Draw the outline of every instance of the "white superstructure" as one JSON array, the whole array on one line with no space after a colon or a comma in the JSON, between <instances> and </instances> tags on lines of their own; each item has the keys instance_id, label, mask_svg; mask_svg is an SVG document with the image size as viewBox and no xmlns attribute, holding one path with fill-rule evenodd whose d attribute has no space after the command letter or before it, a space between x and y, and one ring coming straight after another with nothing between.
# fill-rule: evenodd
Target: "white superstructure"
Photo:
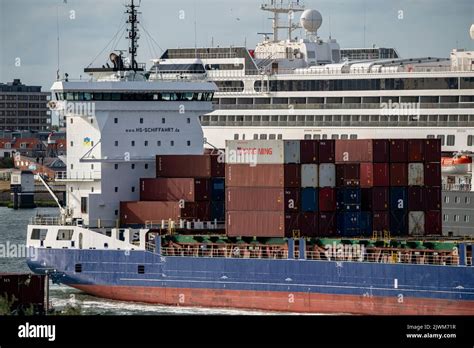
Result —
<instances>
[{"instance_id":1,"label":"white superstructure","mask_svg":"<svg viewBox=\"0 0 474 348\"><path fill-rule=\"evenodd\" d=\"M425 57L417 58L400 58L394 49L364 49L342 50L335 39L322 40L316 32L324 21L318 11L310 10L303 11L301 23L306 33L306 38L293 38L292 33L297 28L295 16L304 9L299 1L272 1L262 6L262 10L273 12L273 34L265 33L265 38L253 51L242 47L217 47L181 49L168 49L162 57L160 64L165 64L168 58L175 64L181 59L199 59L205 68L208 78L218 84L219 90L214 97L214 111L201 119L207 141L218 147L224 147L225 139L269 139L406 138L442 138L443 152L474 151L474 51L453 50L448 58ZM282 39L277 35L280 29L288 30L288 38ZM360 60L347 60L342 57L365 57ZM288 16L288 24L282 24L283 16Z\"/></svg>"}]
</instances>

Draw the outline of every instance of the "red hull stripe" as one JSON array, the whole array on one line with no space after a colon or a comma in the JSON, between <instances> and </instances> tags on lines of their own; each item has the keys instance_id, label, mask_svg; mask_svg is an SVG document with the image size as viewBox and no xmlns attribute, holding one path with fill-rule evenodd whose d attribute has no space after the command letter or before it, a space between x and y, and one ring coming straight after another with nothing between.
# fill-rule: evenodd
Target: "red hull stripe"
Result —
<instances>
[{"instance_id":1,"label":"red hull stripe","mask_svg":"<svg viewBox=\"0 0 474 348\"><path fill-rule=\"evenodd\" d=\"M474 301L458 301L434 299L407 298L400 295L396 297L379 297L309 293L299 293L260 291L236 290L197 289L187 288L169 288L88 285L71 285L71 286L98 297L108 298L114 300L139 302L179 306L190 306L251 309L287 312L316 313L324 313L335 314L340 313L374 315L474 315Z\"/></svg>"}]
</instances>

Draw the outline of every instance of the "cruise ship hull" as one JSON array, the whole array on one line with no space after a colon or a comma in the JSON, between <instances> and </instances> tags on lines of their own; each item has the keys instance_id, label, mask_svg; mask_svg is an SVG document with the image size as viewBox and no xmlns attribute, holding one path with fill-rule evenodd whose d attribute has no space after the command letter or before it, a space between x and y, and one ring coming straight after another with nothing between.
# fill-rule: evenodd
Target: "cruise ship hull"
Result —
<instances>
[{"instance_id":1,"label":"cruise ship hull","mask_svg":"<svg viewBox=\"0 0 474 348\"><path fill-rule=\"evenodd\" d=\"M117 300L142 302L169 305L251 309L286 312L379 315L474 315L474 273L469 266L447 266L353 262L322 261L298 259L247 259L170 256L163 257L158 254L144 251L43 249L39 247L36 260L28 260L29 267L36 273L48 273L53 281L74 287L92 295ZM144 266L145 274L137 273L138 264ZM82 272L75 272L77 264L81 264Z\"/></svg>"}]
</instances>

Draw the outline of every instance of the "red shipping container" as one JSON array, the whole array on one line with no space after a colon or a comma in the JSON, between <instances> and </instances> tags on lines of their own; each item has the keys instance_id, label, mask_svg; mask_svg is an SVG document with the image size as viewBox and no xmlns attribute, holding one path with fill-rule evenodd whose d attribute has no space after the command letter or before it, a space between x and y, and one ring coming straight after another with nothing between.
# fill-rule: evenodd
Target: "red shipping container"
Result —
<instances>
[{"instance_id":1,"label":"red shipping container","mask_svg":"<svg viewBox=\"0 0 474 348\"><path fill-rule=\"evenodd\" d=\"M362 210L365 211L384 211L388 210L389 206L390 199L389 194L389 187L374 187L372 188L364 188L361 190Z\"/></svg>"},{"instance_id":2,"label":"red shipping container","mask_svg":"<svg viewBox=\"0 0 474 348\"><path fill-rule=\"evenodd\" d=\"M354 163L369 162L373 162L373 147L372 140L366 139L359 139L357 140L336 140L335 151L335 159L336 163Z\"/></svg>"},{"instance_id":3,"label":"red shipping container","mask_svg":"<svg viewBox=\"0 0 474 348\"><path fill-rule=\"evenodd\" d=\"M300 166L296 164L259 164L255 166L251 166L247 164L226 164L226 187L278 187L280 188L291 187L295 188L300 187L300 175L301 173Z\"/></svg>"},{"instance_id":4,"label":"red shipping container","mask_svg":"<svg viewBox=\"0 0 474 348\"><path fill-rule=\"evenodd\" d=\"M436 163L441 162L441 155L442 157L441 148L441 139L426 139L424 145L425 143L424 150L424 157L425 163L429 163L434 162Z\"/></svg>"},{"instance_id":5,"label":"red shipping container","mask_svg":"<svg viewBox=\"0 0 474 348\"><path fill-rule=\"evenodd\" d=\"M210 178L212 175L211 156L207 155L158 155L156 158L156 171L157 177L187 178Z\"/></svg>"},{"instance_id":6,"label":"red shipping container","mask_svg":"<svg viewBox=\"0 0 474 348\"><path fill-rule=\"evenodd\" d=\"M390 186L407 186L408 184L408 168L407 163L392 163L390 166Z\"/></svg>"},{"instance_id":7,"label":"red shipping container","mask_svg":"<svg viewBox=\"0 0 474 348\"><path fill-rule=\"evenodd\" d=\"M369 188L374 186L374 164L372 163L361 163L360 166L360 186L363 188Z\"/></svg>"},{"instance_id":8,"label":"red shipping container","mask_svg":"<svg viewBox=\"0 0 474 348\"><path fill-rule=\"evenodd\" d=\"M179 219L210 221L210 202L188 202L183 205L178 202L140 202L120 202L120 220L123 225L132 224L137 224L144 225L148 221L159 222L162 220L169 220L178 221Z\"/></svg>"},{"instance_id":9,"label":"red shipping container","mask_svg":"<svg viewBox=\"0 0 474 348\"><path fill-rule=\"evenodd\" d=\"M411 211L422 211L426 210L425 196L424 189L425 188L413 186L408 188L408 210Z\"/></svg>"},{"instance_id":10,"label":"red shipping container","mask_svg":"<svg viewBox=\"0 0 474 348\"><path fill-rule=\"evenodd\" d=\"M231 211L285 211L285 190L282 188L254 187L227 187L226 190L226 203L225 201L226 210Z\"/></svg>"},{"instance_id":11,"label":"red shipping container","mask_svg":"<svg viewBox=\"0 0 474 348\"><path fill-rule=\"evenodd\" d=\"M319 145L319 162L322 163L334 163L335 159L335 140L320 140Z\"/></svg>"},{"instance_id":12,"label":"red shipping container","mask_svg":"<svg viewBox=\"0 0 474 348\"><path fill-rule=\"evenodd\" d=\"M236 237L243 236L254 237L252 236L261 237L285 237L285 212L245 211L226 211L226 232L229 237Z\"/></svg>"},{"instance_id":13,"label":"red shipping container","mask_svg":"<svg viewBox=\"0 0 474 348\"><path fill-rule=\"evenodd\" d=\"M336 211L336 204L337 200L336 195L336 189L332 188L320 188L319 191L319 210L322 212L332 212Z\"/></svg>"},{"instance_id":14,"label":"red shipping container","mask_svg":"<svg viewBox=\"0 0 474 348\"><path fill-rule=\"evenodd\" d=\"M340 187L345 186L359 186L360 182L360 164L336 164L336 186Z\"/></svg>"},{"instance_id":15,"label":"red shipping container","mask_svg":"<svg viewBox=\"0 0 474 348\"><path fill-rule=\"evenodd\" d=\"M427 163L424 167L424 174L425 186L430 187L437 187L441 186L441 164L439 163Z\"/></svg>"},{"instance_id":16,"label":"red shipping container","mask_svg":"<svg viewBox=\"0 0 474 348\"><path fill-rule=\"evenodd\" d=\"M285 236L288 238L311 237L314 237L318 235L318 231L317 227L318 223L318 215L315 213L295 213L291 214L285 214Z\"/></svg>"},{"instance_id":17,"label":"red shipping container","mask_svg":"<svg viewBox=\"0 0 474 348\"><path fill-rule=\"evenodd\" d=\"M391 140L390 141L390 162L395 163L403 163L408 162L408 151L407 140L405 139L393 139Z\"/></svg>"},{"instance_id":18,"label":"red shipping container","mask_svg":"<svg viewBox=\"0 0 474 348\"><path fill-rule=\"evenodd\" d=\"M319 215L319 236L322 237L330 237L335 236L337 235L336 228L336 213L334 212L321 212Z\"/></svg>"},{"instance_id":19,"label":"red shipping container","mask_svg":"<svg viewBox=\"0 0 474 348\"><path fill-rule=\"evenodd\" d=\"M409 139L408 142L408 162L423 162L424 160L424 155L425 139Z\"/></svg>"},{"instance_id":20,"label":"red shipping container","mask_svg":"<svg viewBox=\"0 0 474 348\"><path fill-rule=\"evenodd\" d=\"M430 211L431 210L441 210L442 206L442 192L440 187L425 187L424 192L425 194L426 210Z\"/></svg>"},{"instance_id":21,"label":"red shipping container","mask_svg":"<svg viewBox=\"0 0 474 348\"><path fill-rule=\"evenodd\" d=\"M383 187L390 186L390 177L389 173L390 171L390 167L388 163L374 163L373 166L373 186L379 187L379 186Z\"/></svg>"},{"instance_id":22,"label":"red shipping container","mask_svg":"<svg viewBox=\"0 0 474 348\"><path fill-rule=\"evenodd\" d=\"M211 188L209 179L177 178L154 178L150 179L140 179L140 201L175 201L184 200L188 202L203 201L210 200Z\"/></svg>"},{"instance_id":23,"label":"red shipping container","mask_svg":"<svg viewBox=\"0 0 474 348\"><path fill-rule=\"evenodd\" d=\"M389 140L385 139L374 139L372 143L373 145L373 162L376 163L382 163L389 162L390 150L390 144Z\"/></svg>"},{"instance_id":24,"label":"red shipping container","mask_svg":"<svg viewBox=\"0 0 474 348\"><path fill-rule=\"evenodd\" d=\"M211 154L213 155L210 155L211 163L211 177L214 178L224 178L225 176L225 155L223 154L219 155L215 154Z\"/></svg>"},{"instance_id":25,"label":"red shipping container","mask_svg":"<svg viewBox=\"0 0 474 348\"><path fill-rule=\"evenodd\" d=\"M435 211L429 211L425 212L425 235L442 235L442 215L441 211L437 210Z\"/></svg>"},{"instance_id":26,"label":"red shipping container","mask_svg":"<svg viewBox=\"0 0 474 348\"><path fill-rule=\"evenodd\" d=\"M385 231L389 231L390 229L390 223L389 216L390 216L388 211L378 211L373 213L372 218L373 230L379 232Z\"/></svg>"},{"instance_id":27,"label":"red shipping container","mask_svg":"<svg viewBox=\"0 0 474 348\"><path fill-rule=\"evenodd\" d=\"M319 140L301 140L300 143L300 163L303 164L315 164L319 163Z\"/></svg>"}]
</instances>

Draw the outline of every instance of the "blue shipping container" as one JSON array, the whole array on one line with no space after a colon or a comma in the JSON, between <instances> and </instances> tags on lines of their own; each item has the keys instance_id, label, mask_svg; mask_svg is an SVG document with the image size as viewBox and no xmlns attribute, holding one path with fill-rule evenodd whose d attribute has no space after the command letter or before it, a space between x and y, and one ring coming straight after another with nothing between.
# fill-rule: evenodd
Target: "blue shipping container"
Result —
<instances>
[{"instance_id":1,"label":"blue shipping container","mask_svg":"<svg viewBox=\"0 0 474 348\"><path fill-rule=\"evenodd\" d=\"M390 211L390 231L391 235L401 236L405 236L408 235L408 215L407 211L401 210L394 210Z\"/></svg>"},{"instance_id":2,"label":"blue shipping container","mask_svg":"<svg viewBox=\"0 0 474 348\"><path fill-rule=\"evenodd\" d=\"M225 199L225 178L212 178L211 181L211 200L214 201L224 201Z\"/></svg>"},{"instance_id":3,"label":"blue shipping container","mask_svg":"<svg viewBox=\"0 0 474 348\"><path fill-rule=\"evenodd\" d=\"M361 188L353 188L345 187L343 188L337 188L337 210L343 212L355 212L360 211L361 207Z\"/></svg>"},{"instance_id":4,"label":"blue shipping container","mask_svg":"<svg viewBox=\"0 0 474 348\"><path fill-rule=\"evenodd\" d=\"M337 213L337 233L345 237L352 237L361 235L360 225L361 221L361 212L346 212L342 213Z\"/></svg>"},{"instance_id":5,"label":"blue shipping container","mask_svg":"<svg viewBox=\"0 0 474 348\"><path fill-rule=\"evenodd\" d=\"M211 221L217 220L218 221L225 221L225 202L223 201L212 201L211 204Z\"/></svg>"},{"instance_id":6,"label":"blue shipping container","mask_svg":"<svg viewBox=\"0 0 474 348\"><path fill-rule=\"evenodd\" d=\"M406 187L391 187L390 190L390 210L394 211L395 210L407 210L408 205L408 201L407 196L408 196Z\"/></svg>"},{"instance_id":7,"label":"blue shipping container","mask_svg":"<svg viewBox=\"0 0 474 348\"><path fill-rule=\"evenodd\" d=\"M303 188L301 191L301 206L302 212L317 212L318 210L318 193L317 189L313 188Z\"/></svg>"},{"instance_id":8,"label":"blue shipping container","mask_svg":"<svg viewBox=\"0 0 474 348\"><path fill-rule=\"evenodd\" d=\"M360 227L360 231L362 236L368 236L366 237L372 236L373 232L372 225L372 212L361 212Z\"/></svg>"}]
</instances>

